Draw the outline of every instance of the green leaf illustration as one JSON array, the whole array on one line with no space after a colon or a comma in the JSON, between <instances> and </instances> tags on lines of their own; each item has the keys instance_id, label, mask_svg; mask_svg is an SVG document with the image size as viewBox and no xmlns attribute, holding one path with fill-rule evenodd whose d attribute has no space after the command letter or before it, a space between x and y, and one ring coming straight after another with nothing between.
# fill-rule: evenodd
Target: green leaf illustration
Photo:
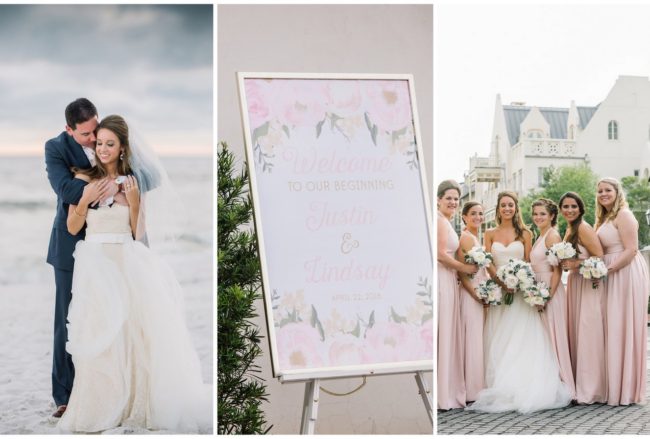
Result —
<instances>
[{"instance_id":1,"label":"green leaf illustration","mask_svg":"<svg viewBox=\"0 0 650 439\"><path fill-rule=\"evenodd\" d=\"M367 112L364 113L364 117L366 124L366 125L370 132L372 132L372 127L373 125L369 117Z\"/></svg>"},{"instance_id":2,"label":"green leaf illustration","mask_svg":"<svg viewBox=\"0 0 650 439\"><path fill-rule=\"evenodd\" d=\"M401 137L402 135L406 134L407 127L406 126L401 129L396 131L393 131L392 134L392 141L393 143Z\"/></svg>"},{"instance_id":3,"label":"green leaf illustration","mask_svg":"<svg viewBox=\"0 0 650 439\"><path fill-rule=\"evenodd\" d=\"M375 322L375 311L373 310L370 315L369 317L368 328L370 328L374 326Z\"/></svg>"},{"instance_id":4,"label":"green leaf illustration","mask_svg":"<svg viewBox=\"0 0 650 439\"><path fill-rule=\"evenodd\" d=\"M323 125L325 122L327 118L325 118L322 121L318 122L317 126L316 124L316 136L318 139L321 134Z\"/></svg>"},{"instance_id":5,"label":"green leaf illustration","mask_svg":"<svg viewBox=\"0 0 650 439\"><path fill-rule=\"evenodd\" d=\"M404 317L396 313L392 306L391 306L390 312L391 310L391 317L395 323L406 323L407 321L408 320Z\"/></svg>"},{"instance_id":6,"label":"green leaf illustration","mask_svg":"<svg viewBox=\"0 0 650 439\"><path fill-rule=\"evenodd\" d=\"M256 145L258 138L265 136L268 132L270 124L271 123L267 121L267 122L253 130L252 139L252 143Z\"/></svg>"},{"instance_id":7,"label":"green leaf illustration","mask_svg":"<svg viewBox=\"0 0 650 439\"><path fill-rule=\"evenodd\" d=\"M373 143L376 147L377 143L376 141L378 130L378 129L376 125L373 125L373 127L371 131L371 135Z\"/></svg>"},{"instance_id":8,"label":"green leaf illustration","mask_svg":"<svg viewBox=\"0 0 650 439\"><path fill-rule=\"evenodd\" d=\"M325 340L324 330L320 321L318 317L317 312L314 306L313 305L311 306L312 310L311 318L310 320L312 327L315 327L319 332L321 338L321 342Z\"/></svg>"},{"instance_id":9,"label":"green leaf illustration","mask_svg":"<svg viewBox=\"0 0 650 439\"><path fill-rule=\"evenodd\" d=\"M349 333L352 335L353 335L358 338L359 336L360 338L360 324L358 320L356 326L354 330Z\"/></svg>"},{"instance_id":10,"label":"green leaf illustration","mask_svg":"<svg viewBox=\"0 0 650 439\"><path fill-rule=\"evenodd\" d=\"M288 139L289 137L290 139L290 133L289 129L285 124L284 126L283 124L282 129L286 135Z\"/></svg>"},{"instance_id":11,"label":"green leaf illustration","mask_svg":"<svg viewBox=\"0 0 650 439\"><path fill-rule=\"evenodd\" d=\"M428 313L422 317L421 323L423 324L427 321L432 319L433 317L433 313Z\"/></svg>"}]
</instances>

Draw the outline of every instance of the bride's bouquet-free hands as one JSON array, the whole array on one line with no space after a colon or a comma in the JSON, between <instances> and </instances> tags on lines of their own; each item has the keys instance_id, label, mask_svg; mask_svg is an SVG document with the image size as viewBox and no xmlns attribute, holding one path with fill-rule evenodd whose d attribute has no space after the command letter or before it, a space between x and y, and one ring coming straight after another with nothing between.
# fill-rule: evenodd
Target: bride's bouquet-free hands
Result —
<instances>
[{"instance_id":1,"label":"bride's bouquet-free hands","mask_svg":"<svg viewBox=\"0 0 650 439\"><path fill-rule=\"evenodd\" d=\"M591 257L581 262L579 269L579 273L583 276L584 279L592 279L592 289L596 289L600 280L606 278L608 270L603 260L597 257Z\"/></svg>"},{"instance_id":2,"label":"bride's bouquet-free hands","mask_svg":"<svg viewBox=\"0 0 650 439\"><path fill-rule=\"evenodd\" d=\"M567 259L571 259L575 257L577 253L571 243L565 242L559 242L552 245L546 252L547 260L551 266L556 266L560 265L561 261Z\"/></svg>"},{"instance_id":3,"label":"bride's bouquet-free hands","mask_svg":"<svg viewBox=\"0 0 650 439\"><path fill-rule=\"evenodd\" d=\"M474 246L466 253L464 258L466 263L476 265L480 268L485 268L489 266L493 261L493 257L491 253L487 252L483 247L479 246ZM468 277L472 278L475 276L471 273Z\"/></svg>"},{"instance_id":4,"label":"bride's bouquet-free hands","mask_svg":"<svg viewBox=\"0 0 650 439\"><path fill-rule=\"evenodd\" d=\"M510 258L508 262L497 270L497 278L502 281L508 289L524 291L535 284L535 276L531 265L525 261ZM503 303L507 305L513 304L514 294L506 291Z\"/></svg>"},{"instance_id":5,"label":"bride's bouquet-free hands","mask_svg":"<svg viewBox=\"0 0 650 439\"><path fill-rule=\"evenodd\" d=\"M493 279L488 279L483 282L479 283L475 290L478 297L482 299L485 304L491 306L500 305L503 297L502 290L500 286Z\"/></svg>"}]
</instances>

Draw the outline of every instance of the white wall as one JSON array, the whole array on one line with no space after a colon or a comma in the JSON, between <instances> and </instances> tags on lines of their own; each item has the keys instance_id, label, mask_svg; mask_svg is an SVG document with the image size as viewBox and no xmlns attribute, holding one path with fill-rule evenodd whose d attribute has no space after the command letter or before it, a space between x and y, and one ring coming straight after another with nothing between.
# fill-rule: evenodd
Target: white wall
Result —
<instances>
[{"instance_id":1,"label":"white wall","mask_svg":"<svg viewBox=\"0 0 650 439\"><path fill-rule=\"evenodd\" d=\"M433 78L432 72L433 22L432 5L241 5L219 5L217 9L218 18L217 75L218 84L217 139L228 142L235 154L243 159L243 136L236 85L236 71L383 73L410 73L414 75L425 163L431 197L433 160L432 138ZM370 377L365 387L355 394L344 397L335 397L321 393L316 433L407 433L431 433L432 429L420 398L413 375ZM299 433L304 384L281 384L272 377L267 340L263 343L264 355L259 362L266 380L269 402L263 406L273 434ZM341 393L353 389L362 379L343 379L323 382L324 387ZM261 300L258 306L261 317L255 321L266 333ZM432 373L427 373L427 381L432 386Z\"/></svg>"},{"instance_id":2,"label":"white wall","mask_svg":"<svg viewBox=\"0 0 650 439\"><path fill-rule=\"evenodd\" d=\"M611 90L577 140L580 153L588 153L591 160L591 166L595 173L602 177L609 176L619 178L632 175L635 169L639 169L642 174L650 159L649 154L650 150L648 141L650 134L650 83L647 77L640 77L620 76ZM608 124L610 120L618 120L618 140L608 140Z\"/></svg>"}]
</instances>

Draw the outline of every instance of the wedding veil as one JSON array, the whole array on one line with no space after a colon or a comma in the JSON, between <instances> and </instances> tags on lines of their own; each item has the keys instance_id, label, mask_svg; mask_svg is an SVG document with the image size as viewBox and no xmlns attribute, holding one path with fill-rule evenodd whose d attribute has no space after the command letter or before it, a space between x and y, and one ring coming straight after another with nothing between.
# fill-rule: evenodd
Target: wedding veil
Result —
<instances>
[{"instance_id":1,"label":"wedding veil","mask_svg":"<svg viewBox=\"0 0 650 439\"><path fill-rule=\"evenodd\" d=\"M131 154L129 164L137 180L140 191L140 208L135 238L151 248L159 249L173 243L184 231L186 224L186 218L180 198L170 181L167 173L159 157L134 129L129 124Z\"/></svg>"}]
</instances>

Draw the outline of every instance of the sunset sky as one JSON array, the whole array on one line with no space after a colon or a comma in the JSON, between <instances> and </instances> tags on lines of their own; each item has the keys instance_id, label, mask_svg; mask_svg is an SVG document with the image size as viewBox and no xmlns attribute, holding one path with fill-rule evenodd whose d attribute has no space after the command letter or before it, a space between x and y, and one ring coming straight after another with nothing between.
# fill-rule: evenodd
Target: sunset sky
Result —
<instances>
[{"instance_id":1,"label":"sunset sky","mask_svg":"<svg viewBox=\"0 0 650 439\"><path fill-rule=\"evenodd\" d=\"M136 133L162 155L212 155L213 44L212 5L4 5L0 7L0 155L41 155L45 141L59 134L65 127L64 109L68 103L79 97L87 97L97 106L100 118L110 114L121 114Z\"/></svg>"}]
</instances>

